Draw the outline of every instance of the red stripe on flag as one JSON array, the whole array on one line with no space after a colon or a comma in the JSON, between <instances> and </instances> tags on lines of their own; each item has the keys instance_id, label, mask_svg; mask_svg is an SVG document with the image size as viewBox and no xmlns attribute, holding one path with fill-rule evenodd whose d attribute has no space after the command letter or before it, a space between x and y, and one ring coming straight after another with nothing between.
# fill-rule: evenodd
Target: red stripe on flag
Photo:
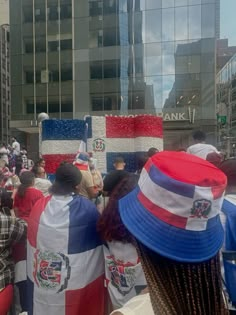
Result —
<instances>
[{"instance_id":1,"label":"red stripe on flag","mask_svg":"<svg viewBox=\"0 0 236 315\"><path fill-rule=\"evenodd\" d=\"M40 219L41 215L45 208L48 202L51 198L51 196L46 196L48 197L42 198L35 203L37 204L34 205L29 218L28 221L29 222L27 236L28 240L32 247L37 248L37 237Z\"/></svg>"},{"instance_id":2,"label":"red stripe on flag","mask_svg":"<svg viewBox=\"0 0 236 315\"><path fill-rule=\"evenodd\" d=\"M151 159L148 159L148 160L144 166L144 167L147 172L148 174L151 167L153 164Z\"/></svg>"},{"instance_id":3,"label":"red stripe on flag","mask_svg":"<svg viewBox=\"0 0 236 315\"><path fill-rule=\"evenodd\" d=\"M221 186L212 187L211 189L212 191L214 201L215 200L222 197L226 187L225 185L221 185Z\"/></svg>"},{"instance_id":4,"label":"red stripe on flag","mask_svg":"<svg viewBox=\"0 0 236 315\"><path fill-rule=\"evenodd\" d=\"M147 115L140 115L132 117L124 117L106 116L106 138L126 138L147 137L152 137L163 138L163 131L162 118L157 116Z\"/></svg>"},{"instance_id":5,"label":"red stripe on flag","mask_svg":"<svg viewBox=\"0 0 236 315\"><path fill-rule=\"evenodd\" d=\"M162 117L147 115L139 115L134 118L135 136L136 137L152 137L163 138L163 130Z\"/></svg>"},{"instance_id":6,"label":"red stripe on flag","mask_svg":"<svg viewBox=\"0 0 236 315\"><path fill-rule=\"evenodd\" d=\"M45 168L46 172L50 174L54 174L56 171L56 170L62 162L66 161L70 163L72 163L75 159L76 154L51 154L49 155L43 155L43 159L45 160L46 164Z\"/></svg>"},{"instance_id":7,"label":"red stripe on flag","mask_svg":"<svg viewBox=\"0 0 236 315\"><path fill-rule=\"evenodd\" d=\"M106 119L106 137L109 138L133 138L135 137L134 132L135 132L134 125L134 117L123 117L107 116Z\"/></svg>"},{"instance_id":8,"label":"red stripe on flag","mask_svg":"<svg viewBox=\"0 0 236 315\"><path fill-rule=\"evenodd\" d=\"M80 314L95 315L104 315L105 311L105 293L106 291L104 285L104 274L82 289L66 291L65 294L65 300L66 304L65 311L65 315L76 315Z\"/></svg>"},{"instance_id":9,"label":"red stripe on flag","mask_svg":"<svg viewBox=\"0 0 236 315\"><path fill-rule=\"evenodd\" d=\"M187 222L187 218L182 217L174 214L158 206L153 203L148 199L146 197L142 192L139 192L138 197L139 200L143 206L157 218L166 223L176 227L179 228L185 229L186 227Z\"/></svg>"}]
</instances>

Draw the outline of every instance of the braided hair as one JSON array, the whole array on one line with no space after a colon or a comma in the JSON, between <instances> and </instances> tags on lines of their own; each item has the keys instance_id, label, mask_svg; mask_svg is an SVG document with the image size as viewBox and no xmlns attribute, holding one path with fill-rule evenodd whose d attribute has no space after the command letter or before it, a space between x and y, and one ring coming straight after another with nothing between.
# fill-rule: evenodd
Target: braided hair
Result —
<instances>
[{"instance_id":1,"label":"braided hair","mask_svg":"<svg viewBox=\"0 0 236 315\"><path fill-rule=\"evenodd\" d=\"M199 263L183 263L174 261L155 253L137 241L136 242L137 250L142 263L143 268L149 288L152 305L155 314L170 315L224 315L228 314L224 301L222 288L219 255L216 256L207 261Z\"/></svg>"}]
</instances>

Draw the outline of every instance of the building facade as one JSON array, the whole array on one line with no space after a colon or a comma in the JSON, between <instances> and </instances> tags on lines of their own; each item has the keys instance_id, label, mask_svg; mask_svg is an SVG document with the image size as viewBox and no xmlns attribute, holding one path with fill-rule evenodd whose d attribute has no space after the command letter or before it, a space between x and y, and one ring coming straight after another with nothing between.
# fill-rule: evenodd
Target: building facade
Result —
<instances>
[{"instance_id":1,"label":"building facade","mask_svg":"<svg viewBox=\"0 0 236 315\"><path fill-rule=\"evenodd\" d=\"M10 139L9 124L11 108L10 81L10 58L9 53L10 55L9 25L5 24L0 26L0 142L10 143L9 142Z\"/></svg>"},{"instance_id":2,"label":"building facade","mask_svg":"<svg viewBox=\"0 0 236 315\"><path fill-rule=\"evenodd\" d=\"M37 113L47 112L51 118L81 118L85 115L126 114L148 113L153 114L164 112L165 144L166 148L175 148L188 144L190 131L201 125L211 136L215 135L216 125L215 105L216 101L215 83L216 63L216 40L219 36L219 0L43 0L10 0L11 41L12 89L12 127L28 132L37 131Z\"/></svg>"},{"instance_id":3,"label":"building facade","mask_svg":"<svg viewBox=\"0 0 236 315\"><path fill-rule=\"evenodd\" d=\"M0 0L0 25L7 24L9 24L9 0Z\"/></svg>"},{"instance_id":4,"label":"building facade","mask_svg":"<svg viewBox=\"0 0 236 315\"><path fill-rule=\"evenodd\" d=\"M235 156L236 152L236 53L225 65L217 74L217 105L218 127L218 139L219 145L221 149L225 150L228 156Z\"/></svg>"}]
</instances>

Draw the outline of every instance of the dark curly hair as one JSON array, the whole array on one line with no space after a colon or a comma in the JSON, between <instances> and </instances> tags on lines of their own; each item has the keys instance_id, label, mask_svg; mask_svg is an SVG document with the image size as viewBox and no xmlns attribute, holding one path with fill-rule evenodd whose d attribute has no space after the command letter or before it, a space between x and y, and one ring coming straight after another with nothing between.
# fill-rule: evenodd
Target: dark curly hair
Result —
<instances>
[{"instance_id":1,"label":"dark curly hair","mask_svg":"<svg viewBox=\"0 0 236 315\"><path fill-rule=\"evenodd\" d=\"M120 216L118 208L119 199L123 197L133 190L137 184L139 177L134 174L129 174L118 183L113 190L108 203L101 216L97 224L97 230L101 237L105 241L119 241L125 243L131 243L133 240L133 238L122 222Z\"/></svg>"}]
</instances>

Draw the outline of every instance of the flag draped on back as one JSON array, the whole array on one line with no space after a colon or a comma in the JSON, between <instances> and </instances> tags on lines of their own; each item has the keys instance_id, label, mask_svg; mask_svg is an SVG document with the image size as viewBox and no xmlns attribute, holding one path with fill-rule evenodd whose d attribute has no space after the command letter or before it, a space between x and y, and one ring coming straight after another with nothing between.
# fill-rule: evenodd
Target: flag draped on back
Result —
<instances>
[{"instance_id":1,"label":"flag draped on back","mask_svg":"<svg viewBox=\"0 0 236 315\"><path fill-rule=\"evenodd\" d=\"M101 243L96 231L96 223L98 215L96 208L91 202L84 198L79 196L52 196L40 200L36 203L29 220L27 250L27 266L29 302L29 315L39 315L43 314L58 315L76 315L80 314L99 315L104 315L104 263Z\"/></svg>"}]
</instances>

